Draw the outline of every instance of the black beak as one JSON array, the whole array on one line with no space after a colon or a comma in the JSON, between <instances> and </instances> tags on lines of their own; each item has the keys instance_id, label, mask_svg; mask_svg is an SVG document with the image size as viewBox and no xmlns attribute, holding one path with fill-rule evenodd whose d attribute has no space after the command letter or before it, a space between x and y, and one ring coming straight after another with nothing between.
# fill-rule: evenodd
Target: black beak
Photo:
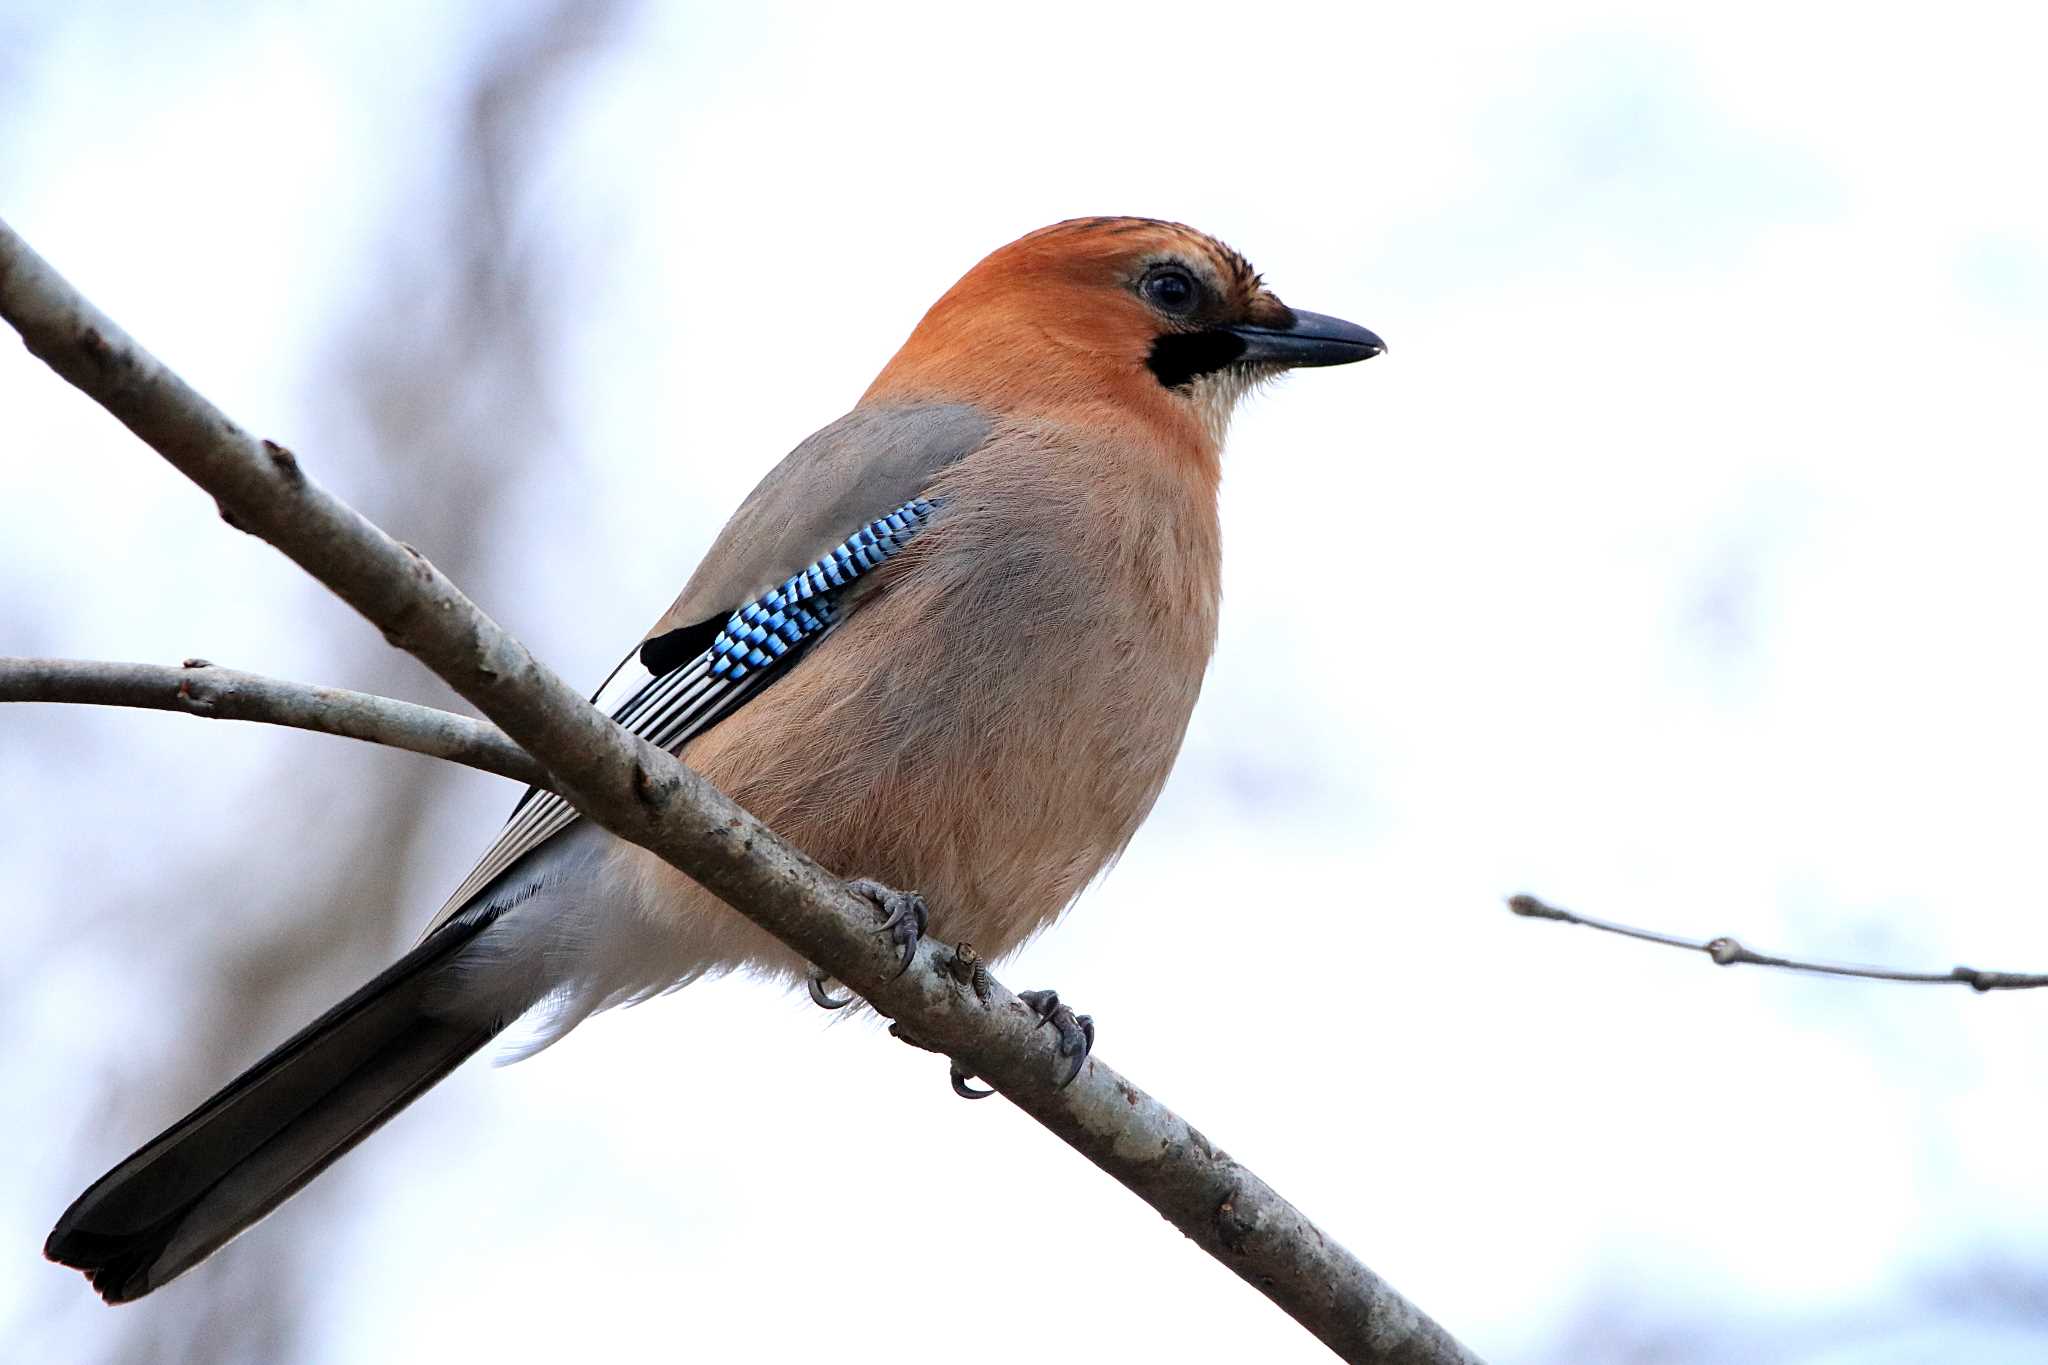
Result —
<instances>
[{"instance_id":1,"label":"black beak","mask_svg":"<svg viewBox=\"0 0 2048 1365\"><path fill-rule=\"evenodd\" d=\"M1385 343L1372 331L1341 319L1295 309L1291 326L1273 327L1244 324L1225 329L1246 344L1239 360L1288 367L1311 367L1347 364L1368 359L1386 351Z\"/></svg>"}]
</instances>

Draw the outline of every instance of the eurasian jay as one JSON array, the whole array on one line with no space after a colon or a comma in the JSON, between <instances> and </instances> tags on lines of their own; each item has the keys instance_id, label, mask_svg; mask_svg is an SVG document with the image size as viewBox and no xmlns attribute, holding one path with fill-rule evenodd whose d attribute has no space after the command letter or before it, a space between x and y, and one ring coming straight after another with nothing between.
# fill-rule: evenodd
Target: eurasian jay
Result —
<instances>
[{"instance_id":1,"label":"eurasian jay","mask_svg":"<svg viewBox=\"0 0 2048 1365\"><path fill-rule=\"evenodd\" d=\"M1216 636L1220 574L1217 499L1221 449L1233 407L1251 387L1289 368L1361 361L1385 349L1369 330L1283 305L1236 252L1185 226L1138 218L1085 218L1038 230L984 258L935 304L850 413L800 444L746 497L673 604L593 698L621 724L672 750L761 819L876 900L879 925L909 952L926 925L925 897L933 928L999 958L1049 924L1128 843L1159 792L1181 743ZM413 950L102 1177L63 1213L45 1247L49 1258L82 1269L108 1302L134 1300L186 1271L259 1219L522 1015L537 1011L536 1050L592 1013L737 968L796 981L808 964L654 855L581 820L559 796L533 789ZM1044 995L1067 1035L1081 1022ZM1091 1028L1069 1051L1078 1070Z\"/></svg>"}]
</instances>

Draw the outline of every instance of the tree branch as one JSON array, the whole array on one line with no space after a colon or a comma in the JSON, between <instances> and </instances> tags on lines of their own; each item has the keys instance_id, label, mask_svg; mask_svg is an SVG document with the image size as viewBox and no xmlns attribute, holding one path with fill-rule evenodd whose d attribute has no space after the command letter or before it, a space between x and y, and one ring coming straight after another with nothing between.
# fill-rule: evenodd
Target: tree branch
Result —
<instances>
[{"instance_id":1,"label":"tree branch","mask_svg":"<svg viewBox=\"0 0 2048 1365\"><path fill-rule=\"evenodd\" d=\"M495 727L469 717L367 693L310 685L217 667L202 659L187 659L178 667L135 663L0 657L0 701L73 703L164 710L212 719L246 720L303 729L374 743L459 763L526 784L553 787L547 771Z\"/></svg>"},{"instance_id":2,"label":"tree branch","mask_svg":"<svg viewBox=\"0 0 2048 1365\"><path fill-rule=\"evenodd\" d=\"M1347 1360L1407 1365L1473 1361L1475 1357L1257 1177L1159 1102L1094 1058L1066 1090L1054 1090L1056 1040L1013 992L991 980L985 1000L945 971L953 951L928 939L901 975L868 904L669 754L622 730L578 695L470 602L417 551L398 543L309 479L288 449L244 432L122 332L0 222L0 310L31 350L214 497L225 520L274 544L445 680L558 778L556 787L587 819L662 856L895 1020L903 1030L982 1078L1124 1185Z\"/></svg>"},{"instance_id":3,"label":"tree branch","mask_svg":"<svg viewBox=\"0 0 2048 1365\"><path fill-rule=\"evenodd\" d=\"M2048 987L2048 975L1986 971L1957 965L1946 973L1918 972L1789 958L1757 953L1728 935L1700 941L1585 916L1550 905L1536 897L1522 893L1508 899L1507 906L1515 915L1576 925L1706 954L1718 965L1762 965L1803 972L1876 980L1924 983L1965 983L1979 992Z\"/></svg>"}]
</instances>

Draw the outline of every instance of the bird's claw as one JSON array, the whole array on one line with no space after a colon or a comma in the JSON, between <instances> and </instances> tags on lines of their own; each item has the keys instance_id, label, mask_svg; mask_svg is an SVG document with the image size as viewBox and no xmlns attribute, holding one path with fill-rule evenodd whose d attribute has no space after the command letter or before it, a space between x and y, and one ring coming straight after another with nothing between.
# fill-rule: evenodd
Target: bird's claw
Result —
<instances>
[{"instance_id":1,"label":"bird's claw","mask_svg":"<svg viewBox=\"0 0 2048 1365\"><path fill-rule=\"evenodd\" d=\"M880 931L889 934L892 943L900 950L901 962L898 975L908 970L929 922L929 910L921 894L899 891L867 878L860 878L847 882L848 888L871 902L882 917Z\"/></svg>"},{"instance_id":2,"label":"bird's claw","mask_svg":"<svg viewBox=\"0 0 2048 1365\"><path fill-rule=\"evenodd\" d=\"M818 1007L828 1010L839 1010L855 1002L854 994L835 997L828 992L827 984L831 979L826 973L814 968L807 974L806 983L810 998Z\"/></svg>"},{"instance_id":3,"label":"bird's claw","mask_svg":"<svg viewBox=\"0 0 2048 1365\"><path fill-rule=\"evenodd\" d=\"M970 1099L985 1098L996 1092L990 1089L977 1088L968 1083L976 1074L968 1070L956 1059L950 1059L950 1083L955 1093L963 1098ZM901 1021L890 1023L889 1030L890 1035L912 1046L931 1052L943 1052L940 1048L919 1038L904 1028Z\"/></svg>"},{"instance_id":4,"label":"bird's claw","mask_svg":"<svg viewBox=\"0 0 2048 1365\"><path fill-rule=\"evenodd\" d=\"M1058 1057L1069 1063L1064 1075L1056 1082L1056 1089L1064 1090L1077 1077L1091 1052L1095 1039L1095 1027L1091 1016L1079 1015L1062 1003L1054 990L1023 991L1018 997L1039 1017L1039 1028L1051 1023L1058 1037Z\"/></svg>"},{"instance_id":5,"label":"bird's claw","mask_svg":"<svg viewBox=\"0 0 2048 1365\"><path fill-rule=\"evenodd\" d=\"M964 1070L956 1060L950 1068L950 1079L952 1088L957 1095L964 1099L977 1100L989 1097L996 1092L992 1089L975 1087L969 1083L974 1073Z\"/></svg>"}]
</instances>

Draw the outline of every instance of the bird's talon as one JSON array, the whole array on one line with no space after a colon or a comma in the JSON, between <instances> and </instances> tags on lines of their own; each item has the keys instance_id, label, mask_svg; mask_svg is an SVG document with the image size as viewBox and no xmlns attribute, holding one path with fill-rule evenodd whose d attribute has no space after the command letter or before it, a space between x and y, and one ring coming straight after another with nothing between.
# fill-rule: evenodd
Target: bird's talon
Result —
<instances>
[{"instance_id":1,"label":"bird's talon","mask_svg":"<svg viewBox=\"0 0 2048 1365\"><path fill-rule=\"evenodd\" d=\"M1056 992L1050 989L1022 992L1019 997L1039 1019L1038 1028L1051 1024L1058 1036L1057 1055L1069 1063L1054 1088L1064 1090L1077 1078L1095 1044L1096 1030L1091 1016L1077 1014L1061 1002Z\"/></svg>"},{"instance_id":2,"label":"bird's talon","mask_svg":"<svg viewBox=\"0 0 2048 1365\"><path fill-rule=\"evenodd\" d=\"M1082 1037L1081 1044L1074 1058L1072 1068L1065 1080L1059 1084L1058 1089L1064 1089L1076 1079L1087 1059L1091 1055L1095 1040L1095 1026L1091 1015L1076 1015L1075 1021Z\"/></svg>"},{"instance_id":3,"label":"bird's talon","mask_svg":"<svg viewBox=\"0 0 2048 1365\"><path fill-rule=\"evenodd\" d=\"M955 1094L967 1099L981 1099L993 1094L994 1090L978 1088L968 1084L975 1074L964 1069L959 1062L950 1059L950 1082ZM943 1050L925 1042L904 1029L899 1020L890 1024L888 1031L890 1035L908 1044L926 1051L939 1052Z\"/></svg>"},{"instance_id":4,"label":"bird's talon","mask_svg":"<svg viewBox=\"0 0 2048 1365\"><path fill-rule=\"evenodd\" d=\"M819 1007L828 1011L841 1009L855 1002L855 996L850 993L842 997L832 996L827 989L826 983L832 979L821 971L814 969L807 974L807 989L811 999Z\"/></svg>"},{"instance_id":5,"label":"bird's talon","mask_svg":"<svg viewBox=\"0 0 2048 1365\"><path fill-rule=\"evenodd\" d=\"M952 1088L956 1094L965 1099L976 1100L986 1098L994 1094L993 1089L975 1087L969 1083L974 1074L963 1070L956 1061L950 1068L950 1079Z\"/></svg>"},{"instance_id":6,"label":"bird's talon","mask_svg":"<svg viewBox=\"0 0 2048 1365\"><path fill-rule=\"evenodd\" d=\"M915 892L901 892L866 877L847 882L849 888L871 902L882 917L880 928L900 950L901 962L898 975L908 970L929 922L929 910L921 895Z\"/></svg>"}]
</instances>

